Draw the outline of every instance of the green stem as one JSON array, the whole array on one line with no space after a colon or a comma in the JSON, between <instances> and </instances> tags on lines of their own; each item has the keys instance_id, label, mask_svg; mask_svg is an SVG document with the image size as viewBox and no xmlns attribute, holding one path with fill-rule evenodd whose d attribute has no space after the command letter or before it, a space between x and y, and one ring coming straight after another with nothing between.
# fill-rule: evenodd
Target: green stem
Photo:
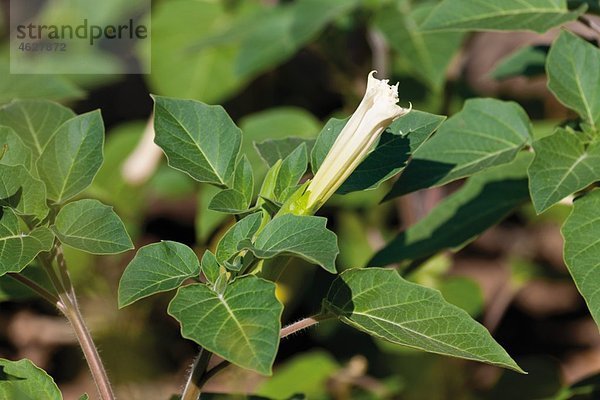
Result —
<instances>
[{"instance_id":1,"label":"green stem","mask_svg":"<svg viewBox=\"0 0 600 400\"><path fill-rule=\"evenodd\" d=\"M35 292L40 296L52 304L56 306L59 302L59 298L54 294L48 291L44 288L28 278L24 276L17 273L8 273L7 275L11 278L15 280L28 287Z\"/></svg>"},{"instance_id":2,"label":"green stem","mask_svg":"<svg viewBox=\"0 0 600 400\"><path fill-rule=\"evenodd\" d=\"M203 348L202 347L199 354L196 358L192 366L192 369L181 397L181 400L198 400L201 394L203 383L203 376L204 376L210 360L212 353Z\"/></svg>"}]
</instances>

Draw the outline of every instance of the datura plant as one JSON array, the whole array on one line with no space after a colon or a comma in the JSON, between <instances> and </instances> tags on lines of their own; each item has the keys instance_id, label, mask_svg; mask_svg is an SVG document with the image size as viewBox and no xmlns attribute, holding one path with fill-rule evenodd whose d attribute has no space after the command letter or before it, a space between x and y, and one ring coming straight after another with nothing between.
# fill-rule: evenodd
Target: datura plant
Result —
<instances>
[{"instance_id":1,"label":"datura plant","mask_svg":"<svg viewBox=\"0 0 600 400\"><path fill-rule=\"evenodd\" d=\"M368 77L366 92L354 114L347 120L330 120L308 153L312 143L301 141L293 149L284 142L272 142L282 156L275 160L262 153L270 167L256 197L252 167L246 155L240 154L241 133L222 107L207 105L197 101L154 96L156 143L163 149L171 166L185 172L198 181L214 185L221 189L210 202L210 209L234 215L237 222L225 232L214 249L206 250L199 259L192 249L180 243L165 241L142 247L123 274L119 289L119 305L124 307L155 293L178 289L167 310L180 323L182 336L198 343L200 350L182 395L183 400L197 399L205 382L230 363L269 376L282 338L323 321L336 319L368 334L401 345L435 353L475 360L520 371L519 367L482 326L461 309L447 302L438 291L409 282L392 269L370 268L348 268L335 279L316 314L289 324L282 320L283 305L276 295L277 285L270 278L283 274L289 257L297 257L337 275L335 260L339 251L336 234L327 228L327 218L312 215L334 194L374 188L400 171L406 163L373 164L371 158L401 142L415 151L437 128L444 118L398 106L398 85L390 86L386 80L377 80L372 72ZM315 177L305 180L309 163Z\"/></svg>"}]
</instances>

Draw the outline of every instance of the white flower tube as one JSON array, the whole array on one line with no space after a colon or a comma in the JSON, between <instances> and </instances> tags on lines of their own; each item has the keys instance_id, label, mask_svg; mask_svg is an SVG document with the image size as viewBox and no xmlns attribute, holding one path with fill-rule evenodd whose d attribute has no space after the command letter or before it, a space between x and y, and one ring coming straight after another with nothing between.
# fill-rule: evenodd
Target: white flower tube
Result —
<instances>
[{"instance_id":1,"label":"white flower tube","mask_svg":"<svg viewBox=\"0 0 600 400\"><path fill-rule=\"evenodd\" d=\"M398 83L394 86L389 85L387 80L375 79L373 70L368 76L366 93L358 107L340 133L314 177L302 195L302 204L288 205L287 211L294 213L313 213L327 201L358 166L370 152L382 133L393 121L409 112L410 108L406 109L398 106Z\"/></svg>"}]
</instances>

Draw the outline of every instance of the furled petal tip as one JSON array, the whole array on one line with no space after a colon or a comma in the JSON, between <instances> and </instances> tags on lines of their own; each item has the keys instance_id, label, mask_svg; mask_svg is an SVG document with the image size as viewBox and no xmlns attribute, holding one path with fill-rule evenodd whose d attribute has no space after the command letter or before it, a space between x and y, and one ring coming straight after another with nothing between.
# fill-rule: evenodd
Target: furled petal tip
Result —
<instances>
[{"instance_id":1,"label":"furled petal tip","mask_svg":"<svg viewBox=\"0 0 600 400\"><path fill-rule=\"evenodd\" d=\"M388 124L411 111L413 105L409 103L410 105L408 109L400 107L397 103L399 102L399 96L398 92L399 82L394 85L390 85L388 79L380 80L374 77L377 71L371 71L368 76L367 88L365 97L371 97L372 104L379 111L380 115L383 120L389 120Z\"/></svg>"}]
</instances>

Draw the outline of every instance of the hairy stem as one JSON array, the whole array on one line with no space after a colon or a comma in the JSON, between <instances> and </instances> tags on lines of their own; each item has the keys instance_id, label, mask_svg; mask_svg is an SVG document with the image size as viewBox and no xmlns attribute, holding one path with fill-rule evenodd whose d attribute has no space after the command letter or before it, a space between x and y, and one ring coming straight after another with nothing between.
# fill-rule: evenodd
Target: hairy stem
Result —
<instances>
[{"instance_id":1,"label":"hairy stem","mask_svg":"<svg viewBox=\"0 0 600 400\"><path fill-rule=\"evenodd\" d=\"M49 255L43 256L39 256L38 259L46 271L58 295L58 300L55 304L71 324L88 365L93 379L97 387L101 400L114 400L115 397L109 382L107 374L91 335L90 331L84 321L76 300L75 292L68 273L66 263L62 254L62 247L57 243L53 252ZM53 264L55 258L60 272L57 272Z\"/></svg>"},{"instance_id":2,"label":"hairy stem","mask_svg":"<svg viewBox=\"0 0 600 400\"><path fill-rule=\"evenodd\" d=\"M212 355L213 354L202 347L199 354L192 365L192 369L181 397L181 400L197 400L200 396L203 383L202 379L205 374L209 362Z\"/></svg>"}]
</instances>

